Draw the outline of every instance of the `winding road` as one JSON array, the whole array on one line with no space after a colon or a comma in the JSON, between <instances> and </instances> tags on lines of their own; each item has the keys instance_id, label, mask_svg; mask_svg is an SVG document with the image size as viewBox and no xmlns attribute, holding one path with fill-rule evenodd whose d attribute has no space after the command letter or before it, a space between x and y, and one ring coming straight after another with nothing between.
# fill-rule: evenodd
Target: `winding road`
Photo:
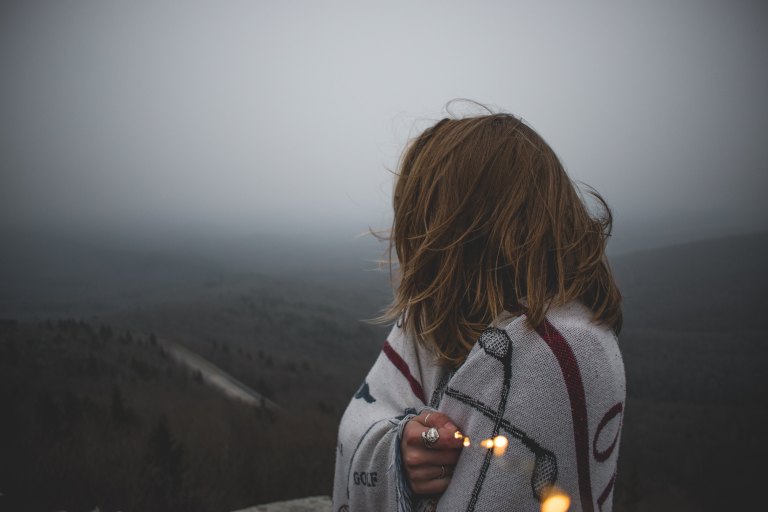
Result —
<instances>
[{"instance_id":1,"label":"winding road","mask_svg":"<svg viewBox=\"0 0 768 512\"><path fill-rule=\"evenodd\" d=\"M276 404L201 356L183 346L166 339L159 339L160 344L175 361L195 371L199 371L204 381L234 399L242 401L255 406L279 412L280 407Z\"/></svg>"}]
</instances>

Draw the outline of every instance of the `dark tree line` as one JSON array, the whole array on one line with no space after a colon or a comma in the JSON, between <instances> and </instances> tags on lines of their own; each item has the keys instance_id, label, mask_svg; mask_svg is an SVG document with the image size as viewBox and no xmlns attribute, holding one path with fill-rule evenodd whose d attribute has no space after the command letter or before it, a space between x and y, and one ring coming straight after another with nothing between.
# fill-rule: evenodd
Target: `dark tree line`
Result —
<instances>
[{"instance_id":1,"label":"dark tree line","mask_svg":"<svg viewBox=\"0 0 768 512\"><path fill-rule=\"evenodd\" d=\"M322 405L301 415L292 413L276 414L230 400L205 384L201 376L176 365L161 347L156 337L78 321L57 320L36 324L0 322L0 454L0 509L21 511L52 510L111 510L160 512L231 510L269 501L329 493L337 423L342 404ZM312 425L311 435L307 435L306 425Z\"/></svg>"}]
</instances>

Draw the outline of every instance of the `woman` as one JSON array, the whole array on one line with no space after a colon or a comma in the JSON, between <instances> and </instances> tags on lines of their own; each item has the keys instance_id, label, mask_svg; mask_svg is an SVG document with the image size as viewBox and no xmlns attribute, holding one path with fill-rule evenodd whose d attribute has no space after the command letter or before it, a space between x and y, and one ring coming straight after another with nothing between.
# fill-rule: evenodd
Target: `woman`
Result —
<instances>
[{"instance_id":1,"label":"woman","mask_svg":"<svg viewBox=\"0 0 768 512\"><path fill-rule=\"evenodd\" d=\"M593 217L550 146L533 130L513 115L492 114L460 119L444 119L415 138L404 153L394 189L394 218L389 247L396 250L399 267L394 299L384 318L396 321L380 355L348 407L340 424L334 490L334 511L425 510L457 511L538 510L542 502L557 492L567 494L573 511L611 510L625 393L624 369L616 338L621 326L621 297L605 259L605 246L611 223L610 210L598 194L592 193L605 217Z\"/></svg>"}]
</instances>

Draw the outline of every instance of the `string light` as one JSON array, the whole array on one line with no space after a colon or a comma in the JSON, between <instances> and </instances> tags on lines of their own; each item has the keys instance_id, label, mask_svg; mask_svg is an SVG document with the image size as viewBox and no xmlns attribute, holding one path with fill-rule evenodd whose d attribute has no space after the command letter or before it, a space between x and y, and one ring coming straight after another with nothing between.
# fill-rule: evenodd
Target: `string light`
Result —
<instances>
[{"instance_id":1,"label":"string light","mask_svg":"<svg viewBox=\"0 0 768 512\"><path fill-rule=\"evenodd\" d=\"M480 446L487 449L492 449L495 456L499 457L503 456L509 443L507 438L504 436L497 436L492 439L486 439L481 442Z\"/></svg>"},{"instance_id":2,"label":"string light","mask_svg":"<svg viewBox=\"0 0 768 512\"><path fill-rule=\"evenodd\" d=\"M546 494L545 498L541 504L541 512L568 512L571 502L569 495L559 489L552 487ZM504 436L499 435L493 438L485 439L479 443L479 446L486 449L492 449L494 456L499 457L503 456L509 444L509 440ZM453 436L457 439L463 438L463 446L468 447L472 445L469 437L456 432Z\"/></svg>"},{"instance_id":3,"label":"string light","mask_svg":"<svg viewBox=\"0 0 768 512\"><path fill-rule=\"evenodd\" d=\"M493 450L494 456L499 457L503 456L505 452L508 445L508 439L503 436L498 436L493 439Z\"/></svg>"},{"instance_id":4,"label":"string light","mask_svg":"<svg viewBox=\"0 0 768 512\"><path fill-rule=\"evenodd\" d=\"M570 506L570 499L568 495L558 490L552 490L541 504L541 512L566 512Z\"/></svg>"}]
</instances>

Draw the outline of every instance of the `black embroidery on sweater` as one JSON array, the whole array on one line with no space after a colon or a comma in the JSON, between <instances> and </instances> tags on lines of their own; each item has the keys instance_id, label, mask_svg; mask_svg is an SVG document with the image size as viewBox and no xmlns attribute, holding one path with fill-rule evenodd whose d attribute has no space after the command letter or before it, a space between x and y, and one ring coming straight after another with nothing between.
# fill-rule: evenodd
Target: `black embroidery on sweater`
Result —
<instances>
[{"instance_id":1,"label":"black embroidery on sweater","mask_svg":"<svg viewBox=\"0 0 768 512\"><path fill-rule=\"evenodd\" d=\"M359 472L354 472L353 477L354 484L359 486L372 487L376 487L378 483L378 472L370 472L363 471Z\"/></svg>"},{"instance_id":2,"label":"black embroidery on sweater","mask_svg":"<svg viewBox=\"0 0 768 512\"><path fill-rule=\"evenodd\" d=\"M509 435L519 441L534 454L535 460L531 483L533 494L536 500L542 502L545 492L556 482L558 471L557 460L553 452L543 447L522 430L516 427L507 420L502 418L501 428ZM492 408L474 398L450 387L446 389L445 394L472 407L488 418L495 421L497 414Z\"/></svg>"},{"instance_id":3,"label":"black embroidery on sweater","mask_svg":"<svg viewBox=\"0 0 768 512\"><path fill-rule=\"evenodd\" d=\"M511 365L512 343L506 332L491 326L481 333L477 343L484 349L487 354L501 362L504 370L504 378L498 406L493 419L494 423L491 438L495 438L498 434L503 420L511 381ZM492 450L487 450L477 481L473 489L466 512L474 511L488 471L493 454Z\"/></svg>"},{"instance_id":4,"label":"black embroidery on sweater","mask_svg":"<svg viewBox=\"0 0 768 512\"><path fill-rule=\"evenodd\" d=\"M477 342L484 350L486 354L501 362L504 370L504 377L499 405L496 410L476 399L451 387L446 388L444 394L464 403L475 409L488 418L492 420L494 425L491 438L496 437L502 429L512 437L517 439L535 455L535 462L531 480L531 485L534 498L541 502L547 489L557 480L557 460L554 453L544 448L522 431L503 418L507 402L511 381L511 367L512 343L505 331L492 327L484 330ZM474 510L492 458L492 450L488 450L485 456L478 479L475 484L467 510L469 512Z\"/></svg>"},{"instance_id":5,"label":"black embroidery on sweater","mask_svg":"<svg viewBox=\"0 0 768 512\"><path fill-rule=\"evenodd\" d=\"M355 459L356 455L364 440L373 428L379 424L386 421L390 423L393 427L397 427L401 421L410 415L416 415L417 411L411 407L404 410L403 414L394 418L387 418L381 419L372 423L360 438L350 458L347 479L347 500L350 496L350 483L352 476L353 463ZM391 428L385 435L393 434L397 432L397 428Z\"/></svg>"},{"instance_id":6,"label":"black embroidery on sweater","mask_svg":"<svg viewBox=\"0 0 768 512\"><path fill-rule=\"evenodd\" d=\"M360 438L350 459L348 471L347 482L347 500L350 496L349 486L352 476L352 472L353 464L355 457L363 441L373 428L377 425L385 421L389 421L389 418L386 418L379 420L370 425Z\"/></svg>"},{"instance_id":7,"label":"black embroidery on sweater","mask_svg":"<svg viewBox=\"0 0 768 512\"><path fill-rule=\"evenodd\" d=\"M358 391L355 395L355 399L363 399L368 403L372 403L377 400L370 394L369 386L366 380L364 382L361 386Z\"/></svg>"},{"instance_id":8,"label":"black embroidery on sweater","mask_svg":"<svg viewBox=\"0 0 768 512\"><path fill-rule=\"evenodd\" d=\"M438 409L440 404L446 388L450 380L455 373L455 369L443 375L434 391L433 392L429 403L429 407L434 409Z\"/></svg>"},{"instance_id":9,"label":"black embroidery on sweater","mask_svg":"<svg viewBox=\"0 0 768 512\"><path fill-rule=\"evenodd\" d=\"M506 332L497 328L491 327L482 332L477 342L484 350L487 354L498 360L504 365L505 373L505 378L508 369L512 347L511 341Z\"/></svg>"}]
</instances>

